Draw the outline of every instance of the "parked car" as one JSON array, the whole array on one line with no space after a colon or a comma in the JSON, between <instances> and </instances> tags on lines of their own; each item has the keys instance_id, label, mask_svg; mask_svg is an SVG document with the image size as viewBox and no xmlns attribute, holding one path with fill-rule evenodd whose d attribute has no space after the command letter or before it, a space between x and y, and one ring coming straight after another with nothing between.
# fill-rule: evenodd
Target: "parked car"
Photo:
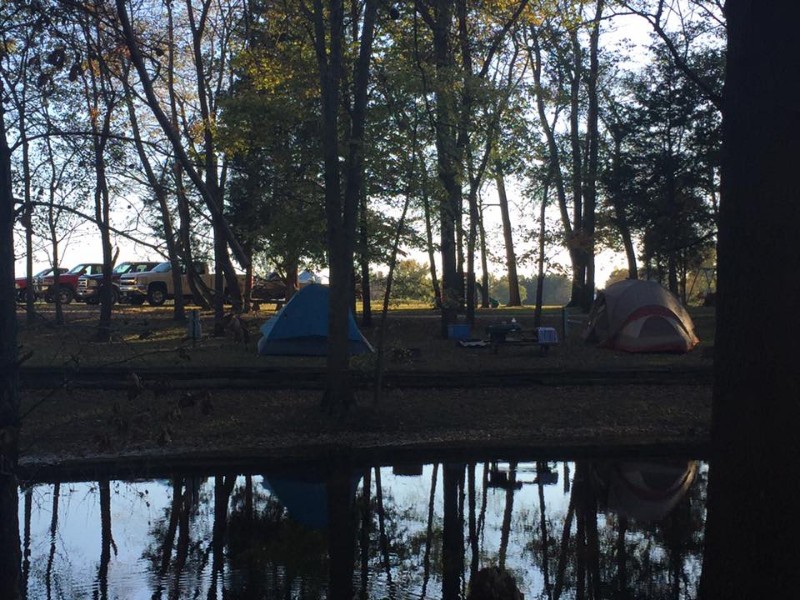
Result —
<instances>
[{"instance_id":1,"label":"parked car","mask_svg":"<svg viewBox=\"0 0 800 600\"><path fill-rule=\"evenodd\" d=\"M111 272L112 283L111 296L112 304L119 302L120 298L119 282L122 274L130 274L143 273L151 270L161 263L152 261L137 261L133 262L125 262L119 263ZM97 274L86 274L79 277L76 292L76 298L89 304L96 304L100 302L101 294L103 287L103 273Z\"/></svg>"},{"instance_id":2,"label":"parked car","mask_svg":"<svg viewBox=\"0 0 800 600\"><path fill-rule=\"evenodd\" d=\"M68 304L74 299L77 288L78 280L81 275L102 273L102 264L98 263L82 263L77 265L65 273L59 275L59 283L56 289L55 280L52 273L37 280L34 287L37 295L44 298L47 302L54 302L57 296L62 304Z\"/></svg>"},{"instance_id":3,"label":"parked car","mask_svg":"<svg viewBox=\"0 0 800 600\"><path fill-rule=\"evenodd\" d=\"M285 300L286 296L287 286L285 281L277 272L272 272L265 278L255 276L251 293L252 300L261 301L273 302ZM301 289L312 283L321 283L322 279L316 274L307 269L298 275L298 289Z\"/></svg>"},{"instance_id":4,"label":"parked car","mask_svg":"<svg viewBox=\"0 0 800 600\"><path fill-rule=\"evenodd\" d=\"M15 279L15 293L18 302L25 302L27 293L27 277L19 277ZM32 276L34 293L34 298L38 298L36 291L36 282L49 275L52 276L54 269L51 267L38 272ZM68 268L58 268L59 274L68 272Z\"/></svg>"},{"instance_id":5,"label":"parked car","mask_svg":"<svg viewBox=\"0 0 800 600\"><path fill-rule=\"evenodd\" d=\"M265 278L257 276L254 279L251 294L251 298L256 301L273 302L284 300L286 296L286 283L278 274L273 272Z\"/></svg>"},{"instance_id":6,"label":"parked car","mask_svg":"<svg viewBox=\"0 0 800 600\"><path fill-rule=\"evenodd\" d=\"M119 285L121 298L137 305L141 304L146 300L152 306L162 306L167 299L173 299L175 295L172 274L172 267L170 262L163 262L150 271L143 273L130 273L121 275ZM213 288L215 275L210 272L207 264L200 262L195 262L194 267L202 282L209 288ZM192 296L189 278L185 268L182 271L182 292L185 300L191 300ZM239 275L239 286L244 286L244 275Z\"/></svg>"}]
</instances>

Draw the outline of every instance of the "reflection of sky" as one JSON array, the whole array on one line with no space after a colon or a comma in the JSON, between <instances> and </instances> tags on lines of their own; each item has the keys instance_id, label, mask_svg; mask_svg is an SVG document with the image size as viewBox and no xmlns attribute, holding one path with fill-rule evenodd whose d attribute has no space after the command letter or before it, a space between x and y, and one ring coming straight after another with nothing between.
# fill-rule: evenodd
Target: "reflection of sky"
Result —
<instances>
[{"instance_id":1,"label":"reflection of sky","mask_svg":"<svg viewBox=\"0 0 800 600\"><path fill-rule=\"evenodd\" d=\"M111 523L114 546L108 572L109 597L135 600L152 598L156 589L161 587L166 598L174 582L159 582L145 554L158 549L152 530L166 516L171 505L172 487L156 481L111 482ZM372 515L369 598L388 594L390 577L397 598L414 598L420 596L433 465L426 465L419 476L394 475L390 467L381 468L382 495L390 544L417 540L416 553L406 547L392 557L390 576L386 575L378 543L378 516ZM96 482L61 484L52 583L53 598L91 598L96 593L101 551L101 534L99 488ZM531 547L540 545L540 503L534 462L519 464L516 479L524 484L513 495L513 510L505 567L514 574L523 592L533 597L543 591L543 578ZM30 599L47 598L45 581L50 549L50 533L53 485L39 484L32 488ZM505 488L486 489L485 525L479 540L481 567L498 564L507 494ZM559 538L571 495L565 488L565 463L549 463L558 474L558 482L544 487L544 503L550 535ZM191 519L191 538L201 554L209 550L213 523L213 477L201 482L198 506ZM186 566L179 585L189 595L207 595L211 574L210 561ZM439 465L434 506L434 530L440 535L443 517L443 468ZM438 598L441 593L440 565L432 563L427 598ZM697 558L689 556L683 565L693 588L701 568ZM481 513L483 465L476 466L476 513ZM226 586L246 580L247 572L231 573L229 564L224 575ZM614 516L597 515L602 538L604 524L617 522ZM24 491L20 495L20 535L24 536ZM655 558L664 558L665 548L649 544ZM629 530L628 539L633 543L646 533ZM370 496L375 507L376 483L373 470ZM433 555L441 558L441 540L436 540ZM263 497L271 494L259 485L262 501L256 507L263 509ZM244 477L239 478L234 496L244 488ZM570 485L576 469L568 463ZM469 567L470 551L467 547L464 564ZM467 502L465 506L465 528L469 518ZM499 463L500 470L508 471L508 463ZM276 565L276 573L283 573L284 566ZM296 580L293 588L301 589ZM356 566L356 582L360 577Z\"/></svg>"},{"instance_id":2,"label":"reflection of sky","mask_svg":"<svg viewBox=\"0 0 800 600\"><path fill-rule=\"evenodd\" d=\"M76 598L91 597L96 584L101 552L101 531L99 489L96 482L62 484L59 497L56 551L53 565L53 579L64 595L56 593L55 597ZM142 550L151 542L149 531L151 522L169 504L170 490L151 481L132 483L112 481L111 486L111 527L116 553L113 548L108 578L117 598L151 598L148 590L142 588L142 583L148 579L147 566L141 559ZM29 584L29 598L46 597L44 580L50 553L50 532L52 515L53 485L41 485L33 487L31 527L31 576ZM24 536L24 492L20 494L20 536Z\"/></svg>"}]
</instances>

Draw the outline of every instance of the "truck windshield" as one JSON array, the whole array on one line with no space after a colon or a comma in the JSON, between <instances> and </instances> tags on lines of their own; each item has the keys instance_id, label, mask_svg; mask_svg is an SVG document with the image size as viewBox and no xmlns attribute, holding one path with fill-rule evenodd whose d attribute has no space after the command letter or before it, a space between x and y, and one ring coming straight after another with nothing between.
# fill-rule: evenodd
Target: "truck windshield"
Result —
<instances>
[{"instance_id":1,"label":"truck windshield","mask_svg":"<svg viewBox=\"0 0 800 600\"><path fill-rule=\"evenodd\" d=\"M88 267L88 265L84 264L79 264L71 269L68 273L71 274L82 274Z\"/></svg>"},{"instance_id":2,"label":"truck windshield","mask_svg":"<svg viewBox=\"0 0 800 600\"><path fill-rule=\"evenodd\" d=\"M154 272L162 273L171 271L171 263L167 262L163 262L151 270Z\"/></svg>"},{"instance_id":3,"label":"truck windshield","mask_svg":"<svg viewBox=\"0 0 800 600\"><path fill-rule=\"evenodd\" d=\"M130 271L134 263L124 262L118 265L114 268L112 272L116 274L122 274L126 273Z\"/></svg>"}]
</instances>

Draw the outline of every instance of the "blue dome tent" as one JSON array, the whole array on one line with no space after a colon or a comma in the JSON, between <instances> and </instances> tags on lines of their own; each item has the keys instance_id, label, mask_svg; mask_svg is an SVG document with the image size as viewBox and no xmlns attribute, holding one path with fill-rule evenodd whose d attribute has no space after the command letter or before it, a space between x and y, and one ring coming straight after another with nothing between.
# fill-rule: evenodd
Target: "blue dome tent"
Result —
<instances>
[{"instance_id":1,"label":"blue dome tent","mask_svg":"<svg viewBox=\"0 0 800 600\"><path fill-rule=\"evenodd\" d=\"M262 336L258 344L258 355L268 355L326 356L328 346L328 305L329 291L328 287L320 284L310 284L300 290L271 318L260 329ZM374 351L372 347L359 330L352 314L350 312L348 330L349 350L350 354L360 354Z\"/></svg>"}]
</instances>

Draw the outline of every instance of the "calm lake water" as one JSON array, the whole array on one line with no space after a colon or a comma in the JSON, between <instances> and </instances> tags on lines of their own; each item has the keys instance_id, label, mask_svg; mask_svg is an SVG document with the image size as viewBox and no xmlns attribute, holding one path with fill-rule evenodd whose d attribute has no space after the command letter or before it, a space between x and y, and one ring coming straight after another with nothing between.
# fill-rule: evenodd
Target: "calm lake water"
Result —
<instances>
[{"instance_id":1,"label":"calm lake water","mask_svg":"<svg viewBox=\"0 0 800 600\"><path fill-rule=\"evenodd\" d=\"M29 483L20 490L20 530L25 557L23 573L29 598L172 599L199 598L238 599L315 599L337 597L351 585L354 597L368 599L464 599L471 579L483 567L500 566L511 574L527 600L542 598L695 598L700 574L707 474L705 462L635 459L627 461L597 461L403 465L378 467L308 466L260 473L188 476L179 473L159 480L114 480Z\"/></svg>"}]
</instances>

